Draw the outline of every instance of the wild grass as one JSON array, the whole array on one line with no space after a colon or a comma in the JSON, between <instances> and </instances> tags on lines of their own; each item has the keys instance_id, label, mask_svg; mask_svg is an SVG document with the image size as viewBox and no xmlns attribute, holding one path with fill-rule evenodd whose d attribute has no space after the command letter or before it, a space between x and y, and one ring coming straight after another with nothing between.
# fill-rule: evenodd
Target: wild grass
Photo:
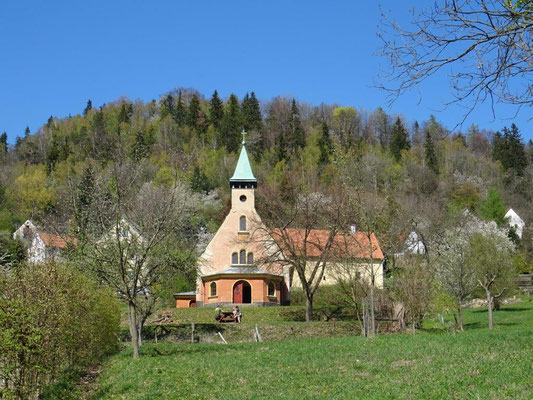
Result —
<instances>
[{"instance_id":1,"label":"wild grass","mask_svg":"<svg viewBox=\"0 0 533 400\"><path fill-rule=\"evenodd\" d=\"M533 399L533 304L529 301L503 307L495 315L495 330L487 330L487 309L465 310L466 331L454 336L434 322L429 322L425 330L411 333L381 335L371 340L358 336L289 338L285 340L272 340L261 343L191 344L167 342L145 343L141 350L141 358L134 361L128 348L105 362L92 395L91 400L116 399L145 400L154 399L397 399ZM262 312L270 318L277 315L275 309L261 308L248 312L249 323L260 322ZM333 322L300 323L300 325L329 324ZM202 314L200 309L186 312Z\"/></svg>"}]
</instances>

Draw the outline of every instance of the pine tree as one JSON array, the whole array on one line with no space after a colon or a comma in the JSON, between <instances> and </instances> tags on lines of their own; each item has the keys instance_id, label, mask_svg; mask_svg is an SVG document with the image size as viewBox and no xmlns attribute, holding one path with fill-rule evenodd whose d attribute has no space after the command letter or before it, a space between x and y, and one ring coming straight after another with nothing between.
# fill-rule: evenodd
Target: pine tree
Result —
<instances>
[{"instance_id":1,"label":"pine tree","mask_svg":"<svg viewBox=\"0 0 533 400\"><path fill-rule=\"evenodd\" d=\"M402 150L406 150L410 149L410 145L407 131L403 125L403 124L398 116L393 127L390 148L390 150L397 163L401 160L401 154Z\"/></svg>"},{"instance_id":2,"label":"pine tree","mask_svg":"<svg viewBox=\"0 0 533 400\"><path fill-rule=\"evenodd\" d=\"M415 146L422 145L424 138L422 133L421 133L419 124L416 120L413 125L412 133L412 137L411 139L413 146Z\"/></svg>"},{"instance_id":3,"label":"pine tree","mask_svg":"<svg viewBox=\"0 0 533 400\"><path fill-rule=\"evenodd\" d=\"M209 116L209 122L218 130L220 129L224 116L223 102L218 95L217 89L215 90L210 101Z\"/></svg>"},{"instance_id":4,"label":"pine tree","mask_svg":"<svg viewBox=\"0 0 533 400\"><path fill-rule=\"evenodd\" d=\"M92 102L90 98L87 102L86 106L83 112L83 115L86 116L89 111L92 110Z\"/></svg>"},{"instance_id":5,"label":"pine tree","mask_svg":"<svg viewBox=\"0 0 533 400\"><path fill-rule=\"evenodd\" d=\"M119 125L121 123L129 123L131 115L133 111L132 106L131 104L123 103L121 106L118 118Z\"/></svg>"},{"instance_id":6,"label":"pine tree","mask_svg":"<svg viewBox=\"0 0 533 400\"><path fill-rule=\"evenodd\" d=\"M291 151L295 151L299 148L305 147L305 133L301 123L299 111L295 100L293 99L292 101L288 124L289 126L289 133L288 144Z\"/></svg>"},{"instance_id":7,"label":"pine tree","mask_svg":"<svg viewBox=\"0 0 533 400\"><path fill-rule=\"evenodd\" d=\"M435 147L430 131L426 129L425 136L425 141L424 145L425 151L425 157L428 168L438 175L439 171Z\"/></svg>"},{"instance_id":8,"label":"pine tree","mask_svg":"<svg viewBox=\"0 0 533 400\"><path fill-rule=\"evenodd\" d=\"M28 125L25 129L24 133L25 137L29 136L31 132L29 127Z\"/></svg>"},{"instance_id":9,"label":"pine tree","mask_svg":"<svg viewBox=\"0 0 533 400\"><path fill-rule=\"evenodd\" d=\"M184 103L183 103L181 91L180 91L178 95L178 99L176 107L174 108L174 112L173 116L174 120L178 125L178 126L182 126L186 123L187 115L187 111L186 111Z\"/></svg>"},{"instance_id":10,"label":"pine tree","mask_svg":"<svg viewBox=\"0 0 533 400\"><path fill-rule=\"evenodd\" d=\"M195 93L191 98L187 112L187 119L186 121L187 125L194 129L198 128L199 119L200 111L200 103L197 95Z\"/></svg>"},{"instance_id":11,"label":"pine tree","mask_svg":"<svg viewBox=\"0 0 533 400\"><path fill-rule=\"evenodd\" d=\"M513 123L510 130L506 127L503 128L503 135L498 132L494 135L492 155L494 160L500 161L505 170L513 170L517 175L522 176L528 164L528 160L525 148L518 127Z\"/></svg>"},{"instance_id":12,"label":"pine tree","mask_svg":"<svg viewBox=\"0 0 533 400\"><path fill-rule=\"evenodd\" d=\"M57 134L54 133L52 136L52 141L51 146L47 154L46 163L46 169L48 176L52 172L55 166L60 160L60 147L58 141Z\"/></svg>"},{"instance_id":13,"label":"pine tree","mask_svg":"<svg viewBox=\"0 0 533 400\"><path fill-rule=\"evenodd\" d=\"M90 206L93 200L95 176L90 163L85 169L82 178L78 184L76 208L75 211L75 216L80 234L85 235L88 226Z\"/></svg>"},{"instance_id":14,"label":"pine tree","mask_svg":"<svg viewBox=\"0 0 533 400\"><path fill-rule=\"evenodd\" d=\"M7 134L8 133L4 132L0 135L0 154L6 154L8 149L7 140Z\"/></svg>"},{"instance_id":15,"label":"pine tree","mask_svg":"<svg viewBox=\"0 0 533 400\"><path fill-rule=\"evenodd\" d=\"M208 193L210 188L209 181L206 175L200 169L198 165L196 165L194 170L189 182L192 190L196 192L204 192Z\"/></svg>"},{"instance_id":16,"label":"pine tree","mask_svg":"<svg viewBox=\"0 0 533 400\"><path fill-rule=\"evenodd\" d=\"M243 126L246 131L256 130L257 131L261 130L262 126L262 117L259 103L255 96L255 92L251 92L251 94L246 93L246 94L242 102Z\"/></svg>"},{"instance_id":17,"label":"pine tree","mask_svg":"<svg viewBox=\"0 0 533 400\"><path fill-rule=\"evenodd\" d=\"M160 114L160 118L163 119L167 116L169 115L173 115L174 113L174 99L172 95L168 94L162 102L161 107Z\"/></svg>"},{"instance_id":18,"label":"pine tree","mask_svg":"<svg viewBox=\"0 0 533 400\"><path fill-rule=\"evenodd\" d=\"M323 121L322 126L322 134L318 142L318 147L319 145L320 151L319 164L323 165L329 163L330 156L333 152L333 146L331 140L327 123Z\"/></svg>"},{"instance_id":19,"label":"pine tree","mask_svg":"<svg viewBox=\"0 0 533 400\"><path fill-rule=\"evenodd\" d=\"M231 94L227 102L221 131L221 141L230 153L238 151L241 139L242 119L239 101L235 94Z\"/></svg>"},{"instance_id":20,"label":"pine tree","mask_svg":"<svg viewBox=\"0 0 533 400\"><path fill-rule=\"evenodd\" d=\"M506 223L504 215L505 217L506 210L502 199L498 193L493 189L489 189L487 193L487 197L484 203L480 206L479 211L479 215L483 218L490 221L491 220L496 222L500 226Z\"/></svg>"}]
</instances>

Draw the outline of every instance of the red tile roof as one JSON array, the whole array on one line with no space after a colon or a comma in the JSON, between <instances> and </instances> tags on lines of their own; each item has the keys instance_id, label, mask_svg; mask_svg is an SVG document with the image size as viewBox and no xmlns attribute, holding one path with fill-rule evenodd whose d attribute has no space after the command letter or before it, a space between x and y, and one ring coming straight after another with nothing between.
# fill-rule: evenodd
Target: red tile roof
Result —
<instances>
[{"instance_id":1,"label":"red tile roof","mask_svg":"<svg viewBox=\"0 0 533 400\"><path fill-rule=\"evenodd\" d=\"M384 256L378 241L373 232L370 236L370 242L366 235L362 232L350 233L344 233L342 232L335 235L331 248L333 252L340 255L348 253L348 256L356 258L367 258L372 248L372 259L383 259ZM275 240L281 248L290 247L292 251L303 250L306 231L305 229L296 229L288 228L283 232L279 228L273 235ZM310 230L307 237L306 250L307 256L314 257L319 257L328 240L330 233L328 230Z\"/></svg>"},{"instance_id":2,"label":"red tile roof","mask_svg":"<svg viewBox=\"0 0 533 400\"><path fill-rule=\"evenodd\" d=\"M47 247L52 247L56 248L63 249L67 247L69 243L76 245L79 241L75 238L66 237L64 238L60 236L47 233L39 231L39 235Z\"/></svg>"}]
</instances>

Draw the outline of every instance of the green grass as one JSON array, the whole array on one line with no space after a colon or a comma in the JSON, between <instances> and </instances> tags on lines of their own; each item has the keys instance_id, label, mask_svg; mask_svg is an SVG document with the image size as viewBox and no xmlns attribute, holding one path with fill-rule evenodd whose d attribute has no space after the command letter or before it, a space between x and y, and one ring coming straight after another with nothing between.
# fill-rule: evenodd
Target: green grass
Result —
<instances>
[{"instance_id":1,"label":"green grass","mask_svg":"<svg viewBox=\"0 0 533 400\"><path fill-rule=\"evenodd\" d=\"M466 332L454 336L431 325L430 329L413 334L400 334L382 335L370 340L357 336L323 338L292 338L261 343L209 344L191 344L167 342L143 344L140 360L133 360L129 348L106 361L92 396L92 400L111 399L147 400L152 399L394 399L533 399L533 303L524 302L502 308L495 314L496 328L492 331L485 328L487 321L486 309L465 311ZM249 310L249 322L263 312L273 317L277 311L273 309ZM299 323L303 326L316 324Z\"/></svg>"}]
</instances>

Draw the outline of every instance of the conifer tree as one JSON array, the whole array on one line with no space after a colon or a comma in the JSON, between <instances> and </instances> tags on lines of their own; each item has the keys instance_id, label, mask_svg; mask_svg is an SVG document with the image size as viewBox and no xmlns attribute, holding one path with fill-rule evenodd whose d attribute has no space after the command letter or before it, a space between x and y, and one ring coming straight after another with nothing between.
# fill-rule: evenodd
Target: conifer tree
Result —
<instances>
[{"instance_id":1,"label":"conifer tree","mask_svg":"<svg viewBox=\"0 0 533 400\"><path fill-rule=\"evenodd\" d=\"M221 142L226 146L229 153L238 151L241 139L242 121L240 106L238 98L235 94L231 94L227 102L223 121Z\"/></svg>"},{"instance_id":2,"label":"conifer tree","mask_svg":"<svg viewBox=\"0 0 533 400\"><path fill-rule=\"evenodd\" d=\"M254 91L250 95L247 92L242 102L242 107L243 121L244 129L247 131L255 130L258 131L262 128L262 117L259 103L256 97Z\"/></svg>"},{"instance_id":3,"label":"conifer tree","mask_svg":"<svg viewBox=\"0 0 533 400\"><path fill-rule=\"evenodd\" d=\"M121 106L118 119L119 123L129 123L131 114L133 112L131 104L123 103Z\"/></svg>"},{"instance_id":4,"label":"conifer tree","mask_svg":"<svg viewBox=\"0 0 533 400\"><path fill-rule=\"evenodd\" d=\"M439 173L438 162L437 160L435 147L432 136L429 130L426 128L425 137L425 141L424 145L425 151L425 157L428 168L438 175Z\"/></svg>"},{"instance_id":5,"label":"conifer tree","mask_svg":"<svg viewBox=\"0 0 533 400\"><path fill-rule=\"evenodd\" d=\"M169 115L173 115L174 113L174 99L172 95L168 94L162 102L160 114L160 118L163 119L167 116Z\"/></svg>"},{"instance_id":6,"label":"conifer tree","mask_svg":"<svg viewBox=\"0 0 533 400\"><path fill-rule=\"evenodd\" d=\"M25 129L24 133L26 138L28 136L29 136L31 132L29 127L28 125Z\"/></svg>"},{"instance_id":7,"label":"conifer tree","mask_svg":"<svg viewBox=\"0 0 533 400\"><path fill-rule=\"evenodd\" d=\"M492 155L494 159L500 161L505 170L513 170L517 175L522 176L528 164L528 161L526 151L518 127L513 123L510 130L506 127L503 128L503 135L498 132L494 135Z\"/></svg>"},{"instance_id":8,"label":"conifer tree","mask_svg":"<svg viewBox=\"0 0 533 400\"><path fill-rule=\"evenodd\" d=\"M193 94L192 98L191 98L187 112L187 125L194 129L198 128L200 111L200 103L197 95Z\"/></svg>"},{"instance_id":9,"label":"conifer tree","mask_svg":"<svg viewBox=\"0 0 533 400\"><path fill-rule=\"evenodd\" d=\"M208 193L210 187L208 177L200 169L198 165L193 169L193 174L190 179L190 186L193 191L198 192L204 192Z\"/></svg>"},{"instance_id":10,"label":"conifer tree","mask_svg":"<svg viewBox=\"0 0 533 400\"><path fill-rule=\"evenodd\" d=\"M218 94L217 90L215 90L212 96L210 101L209 114L209 122L218 130L220 129L224 115L223 103Z\"/></svg>"},{"instance_id":11,"label":"conifer tree","mask_svg":"<svg viewBox=\"0 0 533 400\"><path fill-rule=\"evenodd\" d=\"M7 143L7 134L8 133L4 132L0 135L0 154L4 154L7 153L8 148Z\"/></svg>"},{"instance_id":12,"label":"conifer tree","mask_svg":"<svg viewBox=\"0 0 533 400\"><path fill-rule=\"evenodd\" d=\"M58 141L57 134L54 133L52 136L52 141L51 146L47 154L46 163L46 170L48 175L51 175L50 174L59 160L60 158L60 147Z\"/></svg>"},{"instance_id":13,"label":"conifer tree","mask_svg":"<svg viewBox=\"0 0 533 400\"><path fill-rule=\"evenodd\" d=\"M416 120L413 125L412 133L412 137L411 139L413 146L422 145L424 138L422 133L421 133L419 124Z\"/></svg>"},{"instance_id":14,"label":"conifer tree","mask_svg":"<svg viewBox=\"0 0 533 400\"><path fill-rule=\"evenodd\" d=\"M285 159L286 159L287 155L286 148L286 144L285 135L281 131L276 138L275 141L275 152L277 161L281 161Z\"/></svg>"},{"instance_id":15,"label":"conifer tree","mask_svg":"<svg viewBox=\"0 0 533 400\"><path fill-rule=\"evenodd\" d=\"M506 210L502 199L498 193L493 189L489 189L484 203L480 206L479 211L479 215L483 218L490 221L491 220L496 222L500 226L505 223L505 217Z\"/></svg>"},{"instance_id":16,"label":"conifer tree","mask_svg":"<svg viewBox=\"0 0 533 400\"><path fill-rule=\"evenodd\" d=\"M322 134L318 142L320 150L319 164L323 165L329 163L330 156L333 152L333 147L330 136L329 132L329 128L326 122L322 122Z\"/></svg>"},{"instance_id":17,"label":"conifer tree","mask_svg":"<svg viewBox=\"0 0 533 400\"><path fill-rule=\"evenodd\" d=\"M402 150L408 150L410 147L410 145L407 131L399 117L398 117L393 127L390 148L392 154L397 163L401 160L401 154Z\"/></svg>"},{"instance_id":18,"label":"conifer tree","mask_svg":"<svg viewBox=\"0 0 533 400\"><path fill-rule=\"evenodd\" d=\"M89 111L92 110L92 102L90 98L87 102L86 106L83 112L83 115L86 116Z\"/></svg>"},{"instance_id":19,"label":"conifer tree","mask_svg":"<svg viewBox=\"0 0 533 400\"><path fill-rule=\"evenodd\" d=\"M187 115L187 111L186 111L184 103L183 103L181 91L180 91L178 95L178 99L176 107L174 108L174 112L173 116L174 120L178 125L178 126L182 126L186 123Z\"/></svg>"},{"instance_id":20,"label":"conifer tree","mask_svg":"<svg viewBox=\"0 0 533 400\"><path fill-rule=\"evenodd\" d=\"M289 133L288 144L291 151L295 151L299 148L305 147L305 133L301 123L299 110L295 100L293 99L292 101L288 124L289 126Z\"/></svg>"},{"instance_id":21,"label":"conifer tree","mask_svg":"<svg viewBox=\"0 0 533 400\"><path fill-rule=\"evenodd\" d=\"M89 220L89 211L93 198L95 176L93 170L90 164L88 164L78 185L76 204L75 211L75 216L80 234L83 236L87 233L87 228Z\"/></svg>"}]
</instances>

